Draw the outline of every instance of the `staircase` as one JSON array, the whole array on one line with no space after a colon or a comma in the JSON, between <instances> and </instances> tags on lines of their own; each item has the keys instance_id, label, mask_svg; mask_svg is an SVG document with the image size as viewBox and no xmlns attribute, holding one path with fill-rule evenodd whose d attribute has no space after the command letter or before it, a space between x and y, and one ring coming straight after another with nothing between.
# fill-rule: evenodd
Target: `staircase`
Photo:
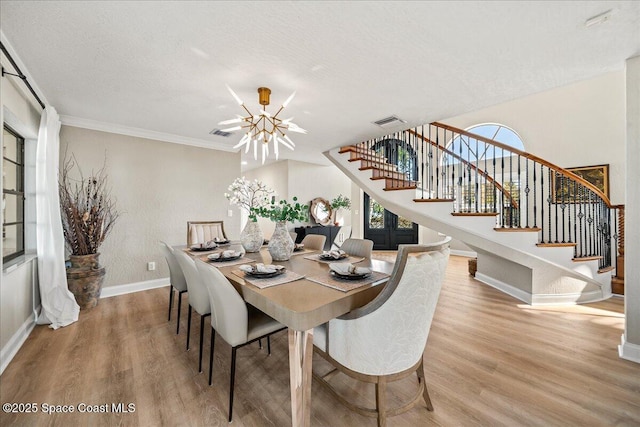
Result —
<instances>
[{"instance_id":1,"label":"staircase","mask_svg":"<svg viewBox=\"0 0 640 427\"><path fill-rule=\"evenodd\" d=\"M575 174L537 157L484 137L440 123L432 123L326 152L326 156L361 188L385 208L412 221L464 242L478 254L476 278L529 304L568 304L598 301L611 296L611 282L617 250L619 214L624 212L623 206L614 206L598 188Z\"/></svg>"}]
</instances>

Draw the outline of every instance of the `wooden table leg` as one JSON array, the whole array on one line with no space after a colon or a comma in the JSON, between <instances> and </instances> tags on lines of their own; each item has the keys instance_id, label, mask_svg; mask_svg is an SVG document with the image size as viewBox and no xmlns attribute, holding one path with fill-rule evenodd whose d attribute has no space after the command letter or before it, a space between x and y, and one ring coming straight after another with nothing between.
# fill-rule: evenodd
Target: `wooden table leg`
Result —
<instances>
[{"instance_id":1,"label":"wooden table leg","mask_svg":"<svg viewBox=\"0 0 640 427\"><path fill-rule=\"evenodd\" d=\"M292 415L292 423L293 427L310 427L310 401L312 374L313 342L313 329L305 331L297 331L288 329L289 348L290 380Z\"/></svg>"}]
</instances>

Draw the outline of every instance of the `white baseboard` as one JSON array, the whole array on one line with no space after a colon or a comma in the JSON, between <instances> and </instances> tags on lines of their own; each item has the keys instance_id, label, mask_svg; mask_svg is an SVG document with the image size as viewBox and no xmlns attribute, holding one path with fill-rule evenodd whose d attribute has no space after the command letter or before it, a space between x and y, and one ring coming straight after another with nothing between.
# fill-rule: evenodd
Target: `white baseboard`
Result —
<instances>
[{"instance_id":1,"label":"white baseboard","mask_svg":"<svg viewBox=\"0 0 640 427\"><path fill-rule=\"evenodd\" d=\"M554 294L538 294L534 295L508 284L478 272L476 272L475 278L480 281L528 304L537 306L554 305L573 305L601 301L610 297L612 295L603 294L602 290L595 290L590 292L584 293Z\"/></svg>"},{"instance_id":2,"label":"white baseboard","mask_svg":"<svg viewBox=\"0 0 640 427\"><path fill-rule=\"evenodd\" d=\"M17 353L28 337L36 325L34 312L29 317L18 329L9 340L5 346L0 351L0 376L4 371L5 369Z\"/></svg>"},{"instance_id":3,"label":"white baseboard","mask_svg":"<svg viewBox=\"0 0 640 427\"><path fill-rule=\"evenodd\" d=\"M621 343L618 347L619 355L622 358L633 362L640 363L640 345L627 342L626 339L625 334L622 334L621 339Z\"/></svg>"},{"instance_id":4,"label":"white baseboard","mask_svg":"<svg viewBox=\"0 0 640 427\"><path fill-rule=\"evenodd\" d=\"M601 301L609 298L611 296L605 294L600 290L595 290L590 292L582 293L558 294L541 294L533 295L532 301L532 305L540 306L551 305L573 305Z\"/></svg>"},{"instance_id":5,"label":"white baseboard","mask_svg":"<svg viewBox=\"0 0 640 427\"><path fill-rule=\"evenodd\" d=\"M452 255L466 257L473 258L477 258L477 253L473 251L466 251L462 250L450 249L450 254Z\"/></svg>"},{"instance_id":6,"label":"white baseboard","mask_svg":"<svg viewBox=\"0 0 640 427\"><path fill-rule=\"evenodd\" d=\"M475 278L479 281L497 289L522 301L528 304L531 304L531 294L527 292L508 284L494 278L490 277L476 271Z\"/></svg>"},{"instance_id":7,"label":"white baseboard","mask_svg":"<svg viewBox=\"0 0 640 427\"><path fill-rule=\"evenodd\" d=\"M101 298L105 298L152 289L169 286L170 280L168 277L164 278L151 280L120 285L105 287L102 289Z\"/></svg>"}]
</instances>

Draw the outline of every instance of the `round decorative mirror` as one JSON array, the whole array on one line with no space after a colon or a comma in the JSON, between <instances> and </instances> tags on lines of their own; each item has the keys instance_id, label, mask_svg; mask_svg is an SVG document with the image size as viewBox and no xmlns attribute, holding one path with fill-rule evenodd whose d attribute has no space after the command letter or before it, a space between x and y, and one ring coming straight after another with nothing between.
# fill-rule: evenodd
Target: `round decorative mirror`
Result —
<instances>
[{"instance_id":1,"label":"round decorative mirror","mask_svg":"<svg viewBox=\"0 0 640 427\"><path fill-rule=\"evenodd\" d=\"M323 198L319 197L311 200L310 212L312 216L317 223L325 226L332 224L332 211L331 206L329 201Z\"/></svg>"}]
</instances>

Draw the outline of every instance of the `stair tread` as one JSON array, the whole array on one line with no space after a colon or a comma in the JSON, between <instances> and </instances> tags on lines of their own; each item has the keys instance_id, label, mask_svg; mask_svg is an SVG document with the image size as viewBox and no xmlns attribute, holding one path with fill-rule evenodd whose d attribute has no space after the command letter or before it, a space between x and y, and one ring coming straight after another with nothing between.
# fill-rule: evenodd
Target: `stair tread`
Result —
<instances>
[{"instance_id":1,"label":"stair tread","mask_svg":"<svg viewBox=\"0 0 640 427\"><path fill-rule=\"evenodd\" d=\"M384 191L388 191L403 190L413 190L417 189L417 186L413 185L415 186L399 187L394 187L386 188L388 187L383 188Z\"/></svg>"},{"instance_id":2,"label":"stair tread","mask_svg":"<svg viewBox=\"0 0 640 427\"><path fill-rule=\"evenodd\" d=\"M563 243L560 242L556 243L537 243L536 246L541 247L573 247L577 246L577 243L569 242L565 242Z\"/></svg>"},{"instance_id":3,"label":"stair tread","mask_svg":"<svg viewBox=\"0 0 640 427\"><path fill-rule=\"evenodd\" d=\"M349 162L360 161L368 161L376 163L385 164L392 166L395 166L388 163L387 163L387 159L383 157L365 155L363 156L359 156L348 159Z\"/></svg>"},{"instance_id":4,"label":"stair tread","mask_svg":"<svg viewBox=\"0 0 640 427\"><path fill-rule=\"evenodd\" d=\"M349 146L344 146L340 148L339 153L342 154L348 152L364 152L368 151L373 152L373 151L367 148L357 146L353 145L347 145Z\"/></svg>"},{"instance_id":5,"label":"stair tread","mask_svg":"<svg viewBox=\"0 0 640 427\"><path fill-rule=\"evenodd\" d=\"M572 261L577 262L588 261L595 260L599 260L603 258L602 256L586 256L582 257L576 257L572 258Z\"/></svg>"},{"instance_id":6,"label":"stair tread","mask_svg":"<svg viewBox=\"0 0 640 427\"><path fill-rule=\"evenodd\" d=\"M495 226L494 231L501 232L538 232L542 229L535 227L528 227L530 228L522 227L496 227Z\"/></svg>"},{"instance_id":7,"label":"stair tread","mask_svg":"<svg viewBox=\"0 0 640 427\"><path fill-rule=\"evenodd\" d=\"M472 212L452 212L451 215L454 216L496 216L498 215L497 211L496 213L490 213Z\"/></svg>"},{"instance_id":8,"label":"stair tread","mask_svg":"<svg viewBox=\"0 0 640 427\"><path fill-rule=\"evenodd\" d=\"M374 180L391 179L400 180L403 178L395 178L384 176L373 176L375 177L370 177L370 180Z\"/></svg>"},{"instance_id":9,"label":"stair tread","mask_svg":"<svg viewBox=\"0 0 640 427\"><path fill-rule=\"evenodd\" d=\"M495 226L494 231L499 232L537 232L541 231L541 228L535 227L496 227Z\"/></svg>"},{"instance_id":10,"label":"stair tread","mask_svg":"<svg viewBox=\"0 0 640 427\"><path fill-rule=\"evenodd\" d=\"M439 199L435 198L427 199L421 198L419 199L413 199L413 201L418 203L431 202L453 202L456 200L454 199Z\"/></svg>"}]
</instances>

